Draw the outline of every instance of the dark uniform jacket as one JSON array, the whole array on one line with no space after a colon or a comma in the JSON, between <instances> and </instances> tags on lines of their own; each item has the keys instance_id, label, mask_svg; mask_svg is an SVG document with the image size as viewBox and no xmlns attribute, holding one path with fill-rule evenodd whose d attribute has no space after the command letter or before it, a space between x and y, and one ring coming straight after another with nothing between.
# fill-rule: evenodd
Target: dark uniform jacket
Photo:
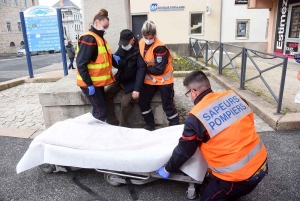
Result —
<instances>
[{"instance_id":1,"label":"dark uniform jacket","mask_svg":"<svg viewBox=\"0 0 300 201\"><path fill-rule=\"evenodd\" d=\"M203 125L198 119L198 118L191 114L186 118L184 126L183 136L186 138L190 138L192 140L186 140L181 137L178 144L175 148L172 154L172 156L165 167L167 171L171 173L178 172L179 172L179 168L191 157L192 157L195 152L202 142L207 142L210 138L207 132L205 127ZM201 101L207 94L212 93L211 87L205 91L200 94L195 100L194 103L195 105Z\"/></svg>"},{"instance_id":2,"label":"dark uniform jacket","mask_svg":"<svg viewBox=\"0 0 300 201\"><path fill-rule=\"evenodd\" d=\"M143 59L140 54L139 49L138 41L136 38L132 48L128 51L124 50L120 45L119 47L115 54L116 55L120 56L120 60L119 60L118 64L112 65L117 68L119 69L115 75L115 78L117 83L122 85L124 90L124 94L134 91L140 92L142 86L144 82L144 79L146 71L146 65Z\"/></svg>"}]
</instances>

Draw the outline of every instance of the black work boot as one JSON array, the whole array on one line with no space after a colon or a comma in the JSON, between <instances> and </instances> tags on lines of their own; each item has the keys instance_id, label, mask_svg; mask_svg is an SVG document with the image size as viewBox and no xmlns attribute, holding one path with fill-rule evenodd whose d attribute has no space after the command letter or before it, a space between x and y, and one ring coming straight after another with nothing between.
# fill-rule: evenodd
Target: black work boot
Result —
<instances>
[{"instance_id":1,"label":"black work boot","mask_svg":"<svg viewBox=\"0 0 300 201\"><path fill-rule=\"evenodd\" d=\"M171 119L168 118L169 124L169 126L179 125L180 123L178 114L177 116Z\"/></svg>"},{"instance_id":2,"label":"black work boot","mask_svg":"<svg viewBox=\"0 0 300 201\"><path fill-rule=\"evenodd\" d=\"M155 130L155 126L154 117L152 111L146 114L143 114L144 119L146 123L146 127L145 125L144 129L151 131Z\"/></svg>"},{"instance_id":3,"label":"black work boot","mask_svg":"<svg viewBox=\"0 0 300 201\"><path fill-rule=\"evenodd\" d=\"M149 131L151 131L155 130L155 126L149 126L147 125L143 128Z\"/></svg>"}]
</instances>

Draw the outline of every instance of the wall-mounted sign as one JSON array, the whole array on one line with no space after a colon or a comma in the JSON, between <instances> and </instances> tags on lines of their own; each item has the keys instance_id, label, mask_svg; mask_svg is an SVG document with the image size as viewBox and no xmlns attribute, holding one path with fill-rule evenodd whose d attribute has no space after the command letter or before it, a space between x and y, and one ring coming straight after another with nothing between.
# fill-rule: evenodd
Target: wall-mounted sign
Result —
<instances>
[{"instance_id":1,"label":"wall-mounted sign","mask_svg":"<svg viewBox=\"0 0 300 201\"><path fill-rule=\"evenodd\" d=\"M156 3L154 3L150 5L150 11L175 11L184 10L185 6L158 6L158 4Z\"/></svg>"},{"instance_id":2,"label":"wall-mounted sign","mask_svg":"<svg viewBox=\"0 0 300 201\"><path fill-rule=\"evenodd\" d=\"M277 20L275 36L274 51L279 53L283 53L284 47L285 37L287 20L288 12L288 0L279 0L278 3Z\"/></svg>"},{"instance_id":3,"label":"wall-mounted sign","mask_svg":"<svg viewBox=\"0 0 300 201\"><path fill-rule=\"evenodd\" d=\"M46 6L34 6L24 11L25 23L26 30L27 34L29 49L31 51L35 51L56 50L60 50L60 41L58 24L57 13L56 9Z\"/></svg>"},{"instance_id":4,"label":"wall-mounted sign","mask_svg":"<svg viewBox=\"0 0 300 201\"><path fill-rule=\"evenodd\" d=\"M248 0L235 0L235 4L248 4Z\"/></svg>"}]
</instances>

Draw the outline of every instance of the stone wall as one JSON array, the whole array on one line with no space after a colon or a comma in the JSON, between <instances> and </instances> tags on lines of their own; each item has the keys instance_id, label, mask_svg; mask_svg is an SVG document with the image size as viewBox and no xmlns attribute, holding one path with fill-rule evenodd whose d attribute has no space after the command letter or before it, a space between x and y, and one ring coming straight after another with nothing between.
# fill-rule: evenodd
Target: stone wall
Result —
<instances>
[{"instance_id":1,"label":"stone wall","mask_svg":"<svg viewBox=\"0 0 300 201\"><path fill-rule=\"evenodd\" d=\"M73 118L91 111L92 109L88 100L79 87L75 84L76 80L76 74L69 74L69 75L56 82L49 85L42 89L39 94L39 99L43 109L43 115L45 124L47 128L59 121L65 120L69 118ZM162 108L161 100L159 92L157 92L152 100L151 105L152 110L154 114L155 120L157 126L163 126L168 124L168 121ZM133 128L140 127L144 127L144 121L142 116L137 101L132 106L132 108L128 120L128 126ZM115 104L115 111L117 118L120 110L120 105L122 90L114 100Z\"/></svg>"},{"instance_id":2,"label":"stone wall","mask_svg":"<svg viewBox=\"0 0 300 201\"><path fill-rule=\"evenodd\" d=\"M105 8L108 12L108 15L110 23L108 30L104 37L110 45L113 53L117 50L120 33L123 29L131 29L130 1L128 0L101 0L103 1L95 0L81 0L82 9L83 15L83 32L87 31L93 23L93 19L95 15L99 12L101 8Z\"/></svg>"}]
</instances>

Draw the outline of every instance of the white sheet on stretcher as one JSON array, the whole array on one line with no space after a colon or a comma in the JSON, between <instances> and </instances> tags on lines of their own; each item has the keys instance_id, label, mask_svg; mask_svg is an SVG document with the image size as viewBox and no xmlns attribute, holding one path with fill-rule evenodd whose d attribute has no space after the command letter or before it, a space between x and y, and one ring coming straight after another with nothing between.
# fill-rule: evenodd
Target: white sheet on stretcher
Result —
<instances>
[{"instance_id":1,"label":"white sheet on stretcher","mask_svg":"<svg viewBox=\"0 0 300 201\"><path fill-rule=\"evenodd\" d=\"M56 123L34 139L24 155L17 165L17 173L19 173L44 163L66 166L85 168L91 168L104 169L129 172L151 172L156 170L167 163L182 134L183 129L183 125L162 128L151 132L144 129L133 129L109 125L96 119L89 113L88 113L73 119L70 119ZM198 181L203 181L207 168L207 164L199 150L197 150L194 155L180 169L194 179Z\"/></svg>"}]
</instances>

